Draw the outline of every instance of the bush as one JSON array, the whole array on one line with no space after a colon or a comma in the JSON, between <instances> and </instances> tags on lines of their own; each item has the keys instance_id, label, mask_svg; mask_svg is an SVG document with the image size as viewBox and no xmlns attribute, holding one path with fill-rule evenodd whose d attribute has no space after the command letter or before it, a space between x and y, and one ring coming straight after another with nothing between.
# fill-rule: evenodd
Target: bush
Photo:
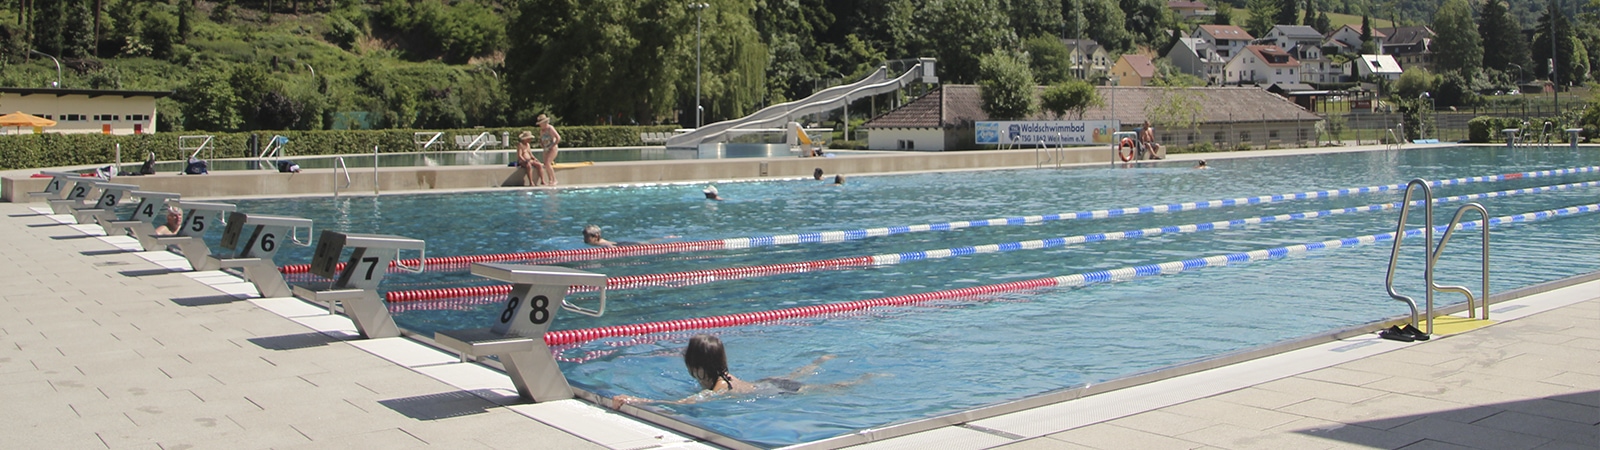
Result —
<instances>
[{"instance_id":1,"label":"bush","mask_svg":"<svg viewBox=\"0 0 1600 450\"><path fill-rule=\"evenodd\" d=\"M0 170L24 169L80 165L108 164L114 160L114 149L120 144L125 163L149 152L155 152L161 160L178 160L188 157L177 150L178 131L141 135L59 134L54 133L0 136ZM414 152L418 148L413 142L413 130L345 130L317 131L258 131L263 141L274 134L290 138L286 153L292 156L367 153L376 145L384 153ZM610 147L643 145L639 138L641 132L671 131L672 126L575 126L560 128L564 147ZM253 133L211 133L218 158L253 157L246 144ZM533 127L483 128L443 130L446 134L473 136L486 132L499 136L503 131L513 136L524 130L533 131ZM62 152L62 148L77 149L71 152Z\"/></svg>"},{"instance_id":2,"label":"bush","mask_svg":"<svg viewBox=\"0 0 1600 450\"><path fill-rule=\"evenodd\" d=\"M1486 143L1490 142L1497 136L1500 129L1498 126L1499 122L1499 118L1484 116L1478 116L1468 121L1468 142L1477 143Z\"/></svg>"}]
</instances>

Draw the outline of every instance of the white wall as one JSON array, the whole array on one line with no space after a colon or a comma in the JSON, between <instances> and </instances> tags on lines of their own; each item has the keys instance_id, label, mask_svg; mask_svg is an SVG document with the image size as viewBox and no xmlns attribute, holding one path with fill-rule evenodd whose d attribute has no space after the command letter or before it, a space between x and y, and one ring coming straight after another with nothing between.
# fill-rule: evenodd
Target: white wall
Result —
<instances>
[{"instance_id":1,"label":"white wall","mask_svg":"<svg viewBox=\"0 0 1600 450\"><path fill-rule=\"evenodd\" d=\"M110 125L112 134L121 135L134 135L135 124L140 125L143 134L155 133L155 97L137 96L125 98L121 95L107 95L91 98L87 95L76 95L34 94L25 96L14 93L0 93L0 114L7 114L18 111L55 120L58 125L42 129L48 133L101 133L104 125ZM116 120L95 120L95 116L115 116ZM141 115L146 117L141 120L129 120L130 115ZM81 115L81 120L66 120L69 115ZM24 129L24 134L31 131Z\"/></svg>"},{"instance_id":2,"label":"white wall","mask_svg":"<svg viewBox=\"0 0 1600 450\"><path fill-rule=\"evenodd\" d=\"M870 130L868 137L868 148L872 150L893 150L940 151L946 150L944 133L940 130L932 129L885 129L875 128ZM914 144L914 148L904 148L900 145L903 141Z\"/></svg>"}]
</instances>

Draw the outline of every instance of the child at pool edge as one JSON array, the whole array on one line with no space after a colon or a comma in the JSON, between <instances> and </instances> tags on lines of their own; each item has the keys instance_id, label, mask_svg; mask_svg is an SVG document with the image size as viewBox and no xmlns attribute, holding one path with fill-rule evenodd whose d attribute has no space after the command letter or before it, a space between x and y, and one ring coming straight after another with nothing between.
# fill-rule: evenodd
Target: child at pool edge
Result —
<instances>
[{"instance_id":1,"label":"child at pool edge","mask_svg":"<svg viewBox=\"0 0 1600 450\"><path fill-rule=\"evenodd\" d=\"M799 380L814 373L821 364L832 359L836 355L824 355L783 377L771 377L749 382L737 378L729 374L725 349L719 338L704 333L691 338L683 353L685 365L690 375L696 379L702 391L694 395L675 401L656 400L625 395L619 395L613 398L612 407L618 409L627 404L661 403L686 404L709 400L725 395L765 392L780 394L804 393L819 388L842 388L857 384L870 377L870 373L855 380L824 385L805 384Z\"/></svg>"}]
</instances>

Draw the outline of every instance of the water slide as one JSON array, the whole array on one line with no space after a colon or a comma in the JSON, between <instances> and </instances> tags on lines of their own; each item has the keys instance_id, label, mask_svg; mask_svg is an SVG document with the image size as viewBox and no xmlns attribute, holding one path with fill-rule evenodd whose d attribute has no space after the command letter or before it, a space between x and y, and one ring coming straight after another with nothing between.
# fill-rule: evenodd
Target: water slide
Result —
<instances>
[{"instance_id":1,"label":"water slide","mask_svg":"<svg viewBox=\"0 0 1600 450\"><path fill-rule=\"evenodd\" d=\"M755 128L779 128L796 117L844 107L852 100L892 92L902 88L914 81L937 83L938 79L935 73L935 60L931 58L919 58L917 63L900 76L890 80L887 66L881 66L870 75L857 82L825 89L803 99L766 107L746 117L709 124L689 132L669 137L666 143L667 148L697 148L702 143L721 142L723 137L729 130Z\"/></svg>"}]
</instances>

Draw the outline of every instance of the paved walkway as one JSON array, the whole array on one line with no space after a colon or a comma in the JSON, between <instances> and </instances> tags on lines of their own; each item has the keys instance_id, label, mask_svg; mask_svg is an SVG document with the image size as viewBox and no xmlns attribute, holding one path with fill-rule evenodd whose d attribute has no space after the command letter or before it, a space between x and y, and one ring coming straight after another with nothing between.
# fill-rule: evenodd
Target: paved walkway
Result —
<instances>
[{"instance_id":1,"label":"paved walkway","mask_svg":"<svg viewBox=\"0 0 1600 450\"><path fill-rule=\"evenodd\" d=\"M504 376L480 389L439 374L470 369L445 355L399 356L383 348L409 344L344 340L341 334L312 326L326 316L296 315L264 301L247 302L203 283L210 275L171 271L153 263L152 253L128 253L16 204L0 204L0 351L1 448L325 448L433 446L455 448L705 448L700 444L576 401L507 406ZM881 448L1288 448L1525 449L1600 448L1600 281L1496 306L1497 325L1424 343L1404 344L1364 337L1069 402L869 444Z\"/></svg>"}]
</instances>

